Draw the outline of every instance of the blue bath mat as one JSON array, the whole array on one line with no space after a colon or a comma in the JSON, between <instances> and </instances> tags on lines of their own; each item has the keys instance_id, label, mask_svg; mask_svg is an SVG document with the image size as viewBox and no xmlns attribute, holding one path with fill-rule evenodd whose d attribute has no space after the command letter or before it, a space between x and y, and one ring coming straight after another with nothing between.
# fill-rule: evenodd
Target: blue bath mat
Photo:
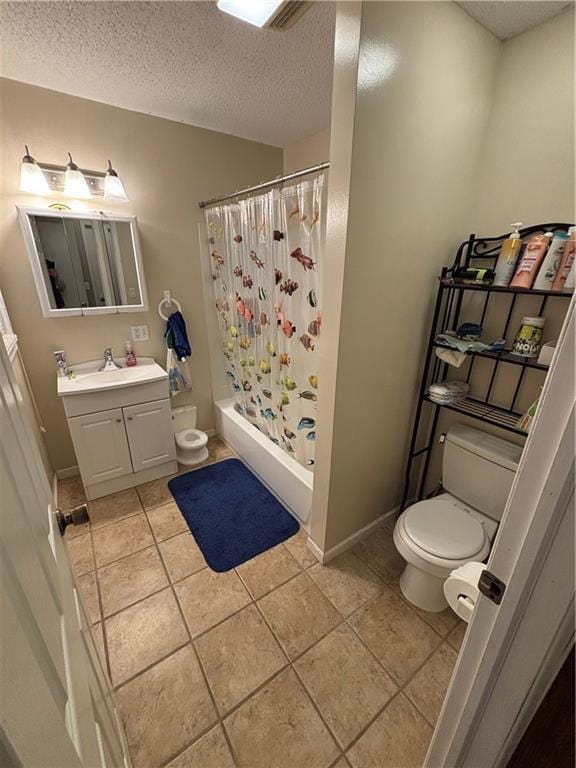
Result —
<instances>
[{"instance_id":1,"label":"blue bath mat","mask_svg":"<svg viewBox=\"0 0 576 768\"><path fill-rule=\"evenodd\" d=\"M168 486L209 566L216 572L227 571L284 541L299 531L299 524L294 518L239 459L228 459L178 476L169 481Z\"/></svg>"}]
</instances>

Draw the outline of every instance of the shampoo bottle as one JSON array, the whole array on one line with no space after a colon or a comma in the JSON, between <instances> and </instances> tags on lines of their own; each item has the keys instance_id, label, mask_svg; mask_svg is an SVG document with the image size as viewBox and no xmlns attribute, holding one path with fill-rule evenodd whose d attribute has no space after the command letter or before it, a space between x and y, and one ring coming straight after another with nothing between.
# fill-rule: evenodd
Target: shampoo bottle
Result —
<instances>
[{"instance_id":1,"label":"shampoo bottle","mask_svg":"<svg viewBox=\"0 0 576 768\"><path fill-rule=\"evenodd\" d=\"M506 287L510 284L522 245L522 241L518 229L522 226L522 222L517 222L512 224L514 229L509 238L504 241L498 260L495 267L495 275L493 283L494 286Z\"/></svg>"},{"instance_id":2,"label":"shampoo bottle","mask_svg":"<svg viewBox=\"0 0 576 768\"><path fill-rule=\"evenodd\" d=\"M568 240L568 234L564 232L557 232L553 237L545 258L538 273L533 288L539 290L551 290L559 267L561 263L567 240ZM546 233L547 235L552 236L552 233Z\"/></svg>"},{"instance_id":3,"label":"shampoo bottle","mask_svg":"<svg viewBox=\"0 0 576 768\"><path fill-rule=\"evenodd\" d=\"M568 239L565 244L564 252L552 286L552 290L557 291L570 291L574 289L576 245L576 227L571 227L568 232Z\"/></svg>"},{"instance_id":4,"label":"shampoo bottle","mask_svg":"<svg viewBox=\"0 0 576 768\"><path fill-rule=\"evenodd\" d=\"M546 234L534 234L528 241L520 259L515 275L510 284L513 287L531 289L541 264L549 247L551 238L551 233Z\"/></svg>"}]
</instances>

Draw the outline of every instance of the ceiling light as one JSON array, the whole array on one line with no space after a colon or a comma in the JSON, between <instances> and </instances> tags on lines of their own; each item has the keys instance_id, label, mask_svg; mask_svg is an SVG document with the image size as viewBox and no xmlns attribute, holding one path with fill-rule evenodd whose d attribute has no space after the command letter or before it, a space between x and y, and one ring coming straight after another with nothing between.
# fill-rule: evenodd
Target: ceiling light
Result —
<instances>
[{"instance_id":1,"label":"ceiling light","mask_svg":"<svg viewBox=\"0 0 576 768\"><path fill-rule=\"evenodd\" d=\"M104 199L108 200L117 201L128 202L129 199L127 195L123 184L116 171L112 168L110 160L108 160L108 169L107 169L104 181Z\"/></svg>"},{"instance_id":2,"label":"ceiling light","mask_svg":"<svg viewBox=\"0 0 576 768\"><path fill-rule=\"evenodd\" d=\"M276 13L281 6L285 4L285 0L218 0L217 5L220 10L258 27L264 27Z\"/></svg>"},{"instance_id":3,"label":"ceiling light","mask_svg":"<svg viewBox=\"0 0 576 768\"><path fill-rule=\"evenodd\" d=\"M20 175L20 191L35 194L44 195L50 193L50 188L42 170L33 157L29 153L28 147L25 146L25 154L22 159Z\"/></svg>"},{"instance_id":4,"label":"ceiling light","mask_svg":"<svg viewBox=\"0 0 576 768\"><path fill-rule=\"evenodd\" d=\"M69 158L69 162L66 167L65 175L64 190L65 194L72 197L83 198L89 198L91 195L87 182L84 176L77 165L73 161L70 153L68 153Z\"/></svg>"}]
</instances>

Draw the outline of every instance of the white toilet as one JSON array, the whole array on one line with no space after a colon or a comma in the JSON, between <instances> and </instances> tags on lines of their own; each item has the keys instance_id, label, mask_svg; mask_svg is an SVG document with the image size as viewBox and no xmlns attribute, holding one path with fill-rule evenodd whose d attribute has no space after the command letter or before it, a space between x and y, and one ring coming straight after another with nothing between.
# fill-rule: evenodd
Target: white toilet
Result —
<instances>
[{"instance_id":1,"label":"white toilet","mask_svg":"<svg viewBox=\"0 0 576 768\"><path fill-rule=\"evenodd\" d=\"M454 425L445 436L442 470L442 485L447 492L430 499L416 503L405 510L396 523L393 537L396 548L407 564L400 578L400 589L408 601L425 611L440 612L448 606L443 590L443 584L453 570L471 561L485 561L490 551L522 451L521 447L482 431L463 425Z\"/></svg>"},{"instance_id":2,"label":"white toilet","mask_svg":"<svg viewBox=\"0 0 576 768\"><path fill-rule=\"evenodd\" d=\"M172 410L173 431L175 436L177 461L182 465L193 466L207 460L209 456L207 447L208 439L207 434L195 428L197 421L197 406L185 406Z\"/></svg>"}]
</instances>

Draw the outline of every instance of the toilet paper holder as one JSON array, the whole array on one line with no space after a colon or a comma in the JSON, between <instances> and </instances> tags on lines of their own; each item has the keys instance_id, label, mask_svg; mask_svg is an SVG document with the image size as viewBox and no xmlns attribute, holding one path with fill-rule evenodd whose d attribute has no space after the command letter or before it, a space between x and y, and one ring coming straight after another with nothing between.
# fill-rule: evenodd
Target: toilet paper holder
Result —
<instances>
[{"instance_id":1,"label":"toilet paper holder","mask_svg":"<svg viewBox=\"0 0 576 768\"><path fill-rule=\"evenodd\" d=\"M497 605L500 605L507 585L486 569L482 571L478 583L479 591Z\"/></svg>"}]
</instances>

